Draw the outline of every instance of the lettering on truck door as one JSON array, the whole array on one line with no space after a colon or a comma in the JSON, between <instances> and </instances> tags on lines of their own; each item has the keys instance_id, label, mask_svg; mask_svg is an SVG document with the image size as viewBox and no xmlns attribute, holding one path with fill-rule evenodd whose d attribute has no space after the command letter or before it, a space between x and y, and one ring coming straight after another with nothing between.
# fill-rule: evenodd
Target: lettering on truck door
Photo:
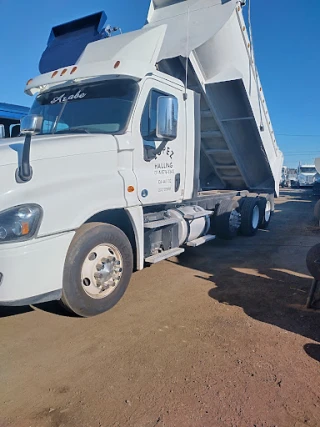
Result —
<instances>
[{"instance_id":1,"label":"lettering on truck door","mask_svg":"<svg viewBox=\"0 0 320 427\"><path fill-rule=\"evenodd\" d=\"M134 139L140 141L140 146L136 145L134 165L134 171L137 178L138 188L138 196L142 204L146 205L150 204L168 202L182 199L183 194L185 175L185 142L186 138L184 104L182 92L177 89L168 86L154 80L149 79L145 83L139 99L137 111L142 111L141 115L136 114L133 125L133 135ZM177 138L166 143L156 137L157 113L157 109L158 97L168 96L176 98L178 104L177 121L178 119L177 132ZM155 150L162 146L160 154L154 155Z\"/></svg>"}]
</instances>

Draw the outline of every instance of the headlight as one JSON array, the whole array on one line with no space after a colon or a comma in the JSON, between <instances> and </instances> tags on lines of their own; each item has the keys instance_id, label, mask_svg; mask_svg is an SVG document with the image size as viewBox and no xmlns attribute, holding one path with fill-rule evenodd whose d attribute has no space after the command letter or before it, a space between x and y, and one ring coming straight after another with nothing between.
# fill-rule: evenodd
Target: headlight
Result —
<instances>
[{"instance_id":1,"label":"headlight","mask_svg":"<svg viewBox=\"0 0 320 427\"><path fill-rule=\"evenodd\" d=\"M28 204L14 207L4 211L0 212L0 244L9 242L24 241L33 238L37 232L39 228L42 216L42 209L40 206L33 204Z\"/></svg>"}]
</instances>

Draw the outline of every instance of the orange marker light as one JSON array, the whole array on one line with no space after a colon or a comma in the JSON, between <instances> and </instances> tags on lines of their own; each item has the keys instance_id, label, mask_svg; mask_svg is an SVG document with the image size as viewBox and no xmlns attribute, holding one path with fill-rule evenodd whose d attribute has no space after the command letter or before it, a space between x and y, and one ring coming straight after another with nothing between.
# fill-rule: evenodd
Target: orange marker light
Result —
<instances>
[{"instance_id":1,"label":"orange marker light","mask_svg":"<svg viewBox=\"0 0 320 427\"><path fill-rule=\"evenodd\" d=\"M71 74L73 74L77 69L76 65L75 67L73 67L70 73Z\"/></svg>"},{"instance_id":2,"label":"orange marker light","mask_svg":"<svg viewBox=\"0 0 320 427\"><path fill-rule=\"evenodd\" d=\"M27 81L27 85L29 85L33 80L34 79L30 79Z\"/></svg>"},{"instance_id":3,"label":"orange marker light","mask_svg":"<svg viewBox=\"0 0 320 427\"><path fill-rule=\"evenodd\" d=\"M135 188L132 186L128 186L127 190L130 194L131 193L135 191Z\"/></svg>"},{"instance_id":4,"label":"orange marker light","mask_svg":"<svg viewBox=\"0 0 320 427\"><path fill-rule=\"evenodd\" d=\"M54 71L52 74L51 78L54 78L58 73L58 71Z\"/></svg>"},{"instance_id":5,"label":"orange marker light","mask_svg":"<svg viewBox=\"0 0 320 427\"><path fill-rule=\"evenodd\" d=\"M120 66L121 62L119 61L118 61L114 64L114 68L116 69Z\"/></svg>"},{"instance_id":6,"label":"orange marker light","mask_svg":"<svg viewBox=\"0 0 320 427\"><path fill-rule=\"evenodd\" d=\"M27 235L29 232L29 223L25 222L24 222L20 225L22 226L21 231L22 235Z\"/></svg>"},{"instance_id":7,"label":"orange marker light","mask_svg":"<svg viewBox=\"0 0 320 427\"><path fill-rule=\"evenodd\" d=\"M61 73L60 76L63 76L67 71L66 67Z\"/></svg>"}]
</instances>

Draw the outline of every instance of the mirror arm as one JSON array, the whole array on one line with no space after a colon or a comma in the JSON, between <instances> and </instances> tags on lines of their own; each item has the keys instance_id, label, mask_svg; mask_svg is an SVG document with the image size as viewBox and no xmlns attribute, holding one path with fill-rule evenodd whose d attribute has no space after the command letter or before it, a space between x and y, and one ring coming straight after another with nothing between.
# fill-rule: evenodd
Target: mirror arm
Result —
<instances>
[{"instance_id":1,"label":"mirror arm","mask_svg":"<svg viewBox=\"0 0 320 427\"><path fill-rule=\"evenodd\" d=\"M30 152L31 138L31 134L26 134L24 143L23 148L21 164L16 171L16 181L19 183L24 183L30 181L32 177L33 173L32 168L30 164Z\"/></svg>"},{"instance_id":2,"label":"mirror arm","mask_svg":"<svg viewBox=\"0 0 320 427\"><path fill-rule=\"evenodd\" d=\"M161 152L167 144L168 140L163 140L160 144L156 149L152 148L146 150L147 152L147 160L150 161L154 159L157 155L161 153Z\"/></svg>"}]
</instances>

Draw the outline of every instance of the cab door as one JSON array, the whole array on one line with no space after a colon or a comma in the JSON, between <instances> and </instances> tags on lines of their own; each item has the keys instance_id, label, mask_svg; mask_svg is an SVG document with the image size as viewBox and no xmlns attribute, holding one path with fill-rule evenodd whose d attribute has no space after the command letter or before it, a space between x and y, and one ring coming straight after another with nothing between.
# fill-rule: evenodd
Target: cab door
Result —
<instances>
[{"instance_id":1,"label":"cab door","mask_svg":"<svg viewBox=\"0 0 320 427\"><path fill-rule=\"evenodd\" d=\"M170 202L181 200L183 196L185 173L186 139L184 102L182 90L152 79L147 79L143 86L138 102L132 129L133 133L133 138L135 141L134 170L137 180L139 201L144 205ZM175 121L177 119L177 129L176 138L170 141L166 141L156 136L157 120L158 111L157 108L159 104L158 99L161 97L172 97L177 106ZM161 151L155 155L155 151Z\"/></svg>"}]
</instances>

